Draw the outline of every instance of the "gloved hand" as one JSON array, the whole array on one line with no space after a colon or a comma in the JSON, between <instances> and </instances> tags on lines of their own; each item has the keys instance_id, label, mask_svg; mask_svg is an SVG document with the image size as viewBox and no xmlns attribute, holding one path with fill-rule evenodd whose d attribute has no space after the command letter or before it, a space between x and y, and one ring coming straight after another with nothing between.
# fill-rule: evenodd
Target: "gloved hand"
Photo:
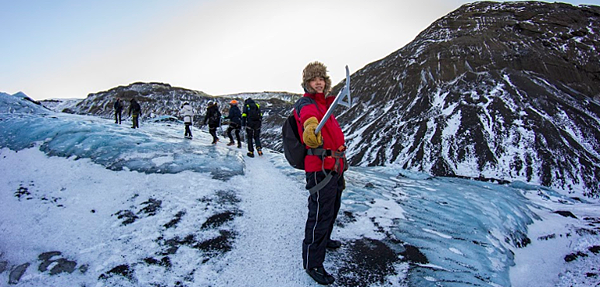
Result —
<instances>
[{"instance_id":1,"label":"gloved hand","mask_svg":"<svg viewBox=\"0 0 600 287\"><path fill-rule=\"evenodd\" d=\"M318 121L316 117L311 117L304 122L304 126L303 139L304 143L311 148L316 148L322 145L323 143L323 139L320 130L319 133L315 134L315 130L318 125Z\"/></svg>"}]
</instances>

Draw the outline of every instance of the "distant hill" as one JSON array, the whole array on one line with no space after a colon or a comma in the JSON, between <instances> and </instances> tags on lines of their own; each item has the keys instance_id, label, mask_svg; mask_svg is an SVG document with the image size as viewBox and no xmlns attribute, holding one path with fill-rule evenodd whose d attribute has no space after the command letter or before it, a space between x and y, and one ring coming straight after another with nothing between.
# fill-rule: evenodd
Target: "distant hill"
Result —
<instances>
[{"instance_id":1,"label":"distant hill","mask_svg":"<svg viewBox=\"0 0 600 287\"><path fill-rule=\"evenodd\" d=\"M62 112L92 115L108 118L112 118L114 114L113 105L116 98L120 98L125 106L124 113L126 115L130 99L135 98L142 106L143 117L148 118L166 115L177 116L183 102L189 102L196 112L195 126L200 125L209 101L215 101L219 103L222 111L227 111L229 107L229 102L233 99L243 102L246 98L255 98L262 105L265 111L266 123L271 123L270 115L277 113L285 114L283 110L291 108L291 104L302 95L283 92L243 93L228 95L214 96L198 91L176 87L163 83L146 83L138 82L125 86L121 86L104 91L89 94L84 100L48 100L42 101L43 105L51 109Z\"/></svg>"}]
</instances>

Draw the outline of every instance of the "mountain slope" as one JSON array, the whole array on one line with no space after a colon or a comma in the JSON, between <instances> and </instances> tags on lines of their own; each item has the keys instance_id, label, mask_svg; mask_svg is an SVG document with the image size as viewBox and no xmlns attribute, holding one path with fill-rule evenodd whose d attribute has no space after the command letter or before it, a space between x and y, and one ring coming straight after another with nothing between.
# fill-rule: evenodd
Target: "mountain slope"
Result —
<instances>
[{"instance_id":1,"label":"mountain slope","mask_svg":"<svg viewBox=\"0 0 600 287\"><path fill-rule=\"evenodd\" d=\"M367 165L399 164L402 168L429 172L435 175L526 181L593 197L600 196L599 180L600 174L600 6L575 7L567 4L535 2L511 2L505 3L479 2L465 5L435 22L408 45L385 58L370 64L352 75L352 92L356 105L339 116L347 136L352 165ZM339 91L340 84L332 92Z\"/></svg>"}]
</instances>

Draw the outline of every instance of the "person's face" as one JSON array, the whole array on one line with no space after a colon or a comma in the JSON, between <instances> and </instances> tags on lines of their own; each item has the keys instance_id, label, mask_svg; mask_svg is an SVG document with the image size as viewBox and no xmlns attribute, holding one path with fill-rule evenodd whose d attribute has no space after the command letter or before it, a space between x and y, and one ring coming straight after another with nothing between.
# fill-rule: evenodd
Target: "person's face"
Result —
<instances>
[{"instance_id":1,"label":"person's face","mask_svg":"<svg viewBox=\"0 0 600 287\"><path fill-rule=\"evenodd\" d=\"M325 84L325 79L321 77L316 77L312 79L309 82L310 87L318 93L322 93L324 92Z\"/></svg>"}]
</instances>

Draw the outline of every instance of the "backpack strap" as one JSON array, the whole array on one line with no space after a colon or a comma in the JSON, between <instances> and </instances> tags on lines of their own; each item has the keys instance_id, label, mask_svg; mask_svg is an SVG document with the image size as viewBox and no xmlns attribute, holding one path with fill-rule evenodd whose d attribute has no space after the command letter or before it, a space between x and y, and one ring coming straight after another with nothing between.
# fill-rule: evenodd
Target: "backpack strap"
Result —
<instances>
[{"instance_id":1,"label":"backpack strap","mask_svg":"<svg viewBox=\"0 0 600 287\"><path fill-rule=\"evenodd\" d=\"M324 179L311 188L309 190L309 194L312 195L326 186L331 180L333 176L333 171L330 171Z\"/></svg>"},{"instance_id":2,"label":"backpack strap","mask_svg":"<svg viewBox=\"0 0 600 287\"><path fill-rule=\"evenodd\" d=\"M316 102L316 101L311 98L307 97L303 97L299 99L298 99L294 105L293 104L294 111L294 115L296 119L298 126L303 129L303 125L300 121L300 115L301 109L305 106L310 104L314 104L317 110L320 111L320 110Z\"/></svg>"},{"instance_id":3,"label":"backpack strap","mask_svg":"<svg viewBox=\"0 0 600 287\"><path fill-rule=\"evenodd\" d=\"M340 151L335 151L327 149L321 148L312 148L307 150L307 155L312 155L321 157L322 164L324 164L324 159L327 157L333 157L335 160L334 170L330 171L324 179L320 182L311 188L309 190L310 196L320 190L327 185L332 178L334 171L337 172L339 168L339 159L343 159L344 165L344 171L347 167L347 160L345 156L345 146L344 149ZM325 170L323 167L323 171L325 174ZM344 172L340 171L340 174Z\"/></svg>"},{"instance_id":4,"label":"backpack strap","mask_svg":"<svg viewBox=\"0 0 600 287\"><path fill-rule=\"evenodd\" d=\"M320 110L316 102L316 101L311 98L307 97L303 97L299 99L298 99L294 105L294 109L298 112L298 115L300 115L300 110L305 106L310 104L314 104L317 109L317 110L321 111Z\"/></svg>"},{"instance_id":5,"label":"backpack strap","mask_svg":"<svg viewBox=\"0 0 600 287\"><path fill-rule=\"evenodd\" d=\"M310 148L312 149L308 149L307 155L314 155L322 157L322 158L327 157L342 158L346 155L344 151L334 151L329 149L319 148Z\"/></svg>"},{"instance_id":6,"label":"backpack strap","mask_svg":"<svg viewBox=\"0 0 600 287\"><path fill-rule=\"evenodd\" d=\"M330 157L335 159L335 164L333 170L341 174L343 171L347 170L347 164L348 166L347 159L345 153L346 147L342 146L339 150L333 150L321 148L312 148L307 150L307 155L319 156L324 164L325 158ZM340 158L343 162L344 166L344 170L339 170L339 162Z\"/></svg>"}]
</instances>

